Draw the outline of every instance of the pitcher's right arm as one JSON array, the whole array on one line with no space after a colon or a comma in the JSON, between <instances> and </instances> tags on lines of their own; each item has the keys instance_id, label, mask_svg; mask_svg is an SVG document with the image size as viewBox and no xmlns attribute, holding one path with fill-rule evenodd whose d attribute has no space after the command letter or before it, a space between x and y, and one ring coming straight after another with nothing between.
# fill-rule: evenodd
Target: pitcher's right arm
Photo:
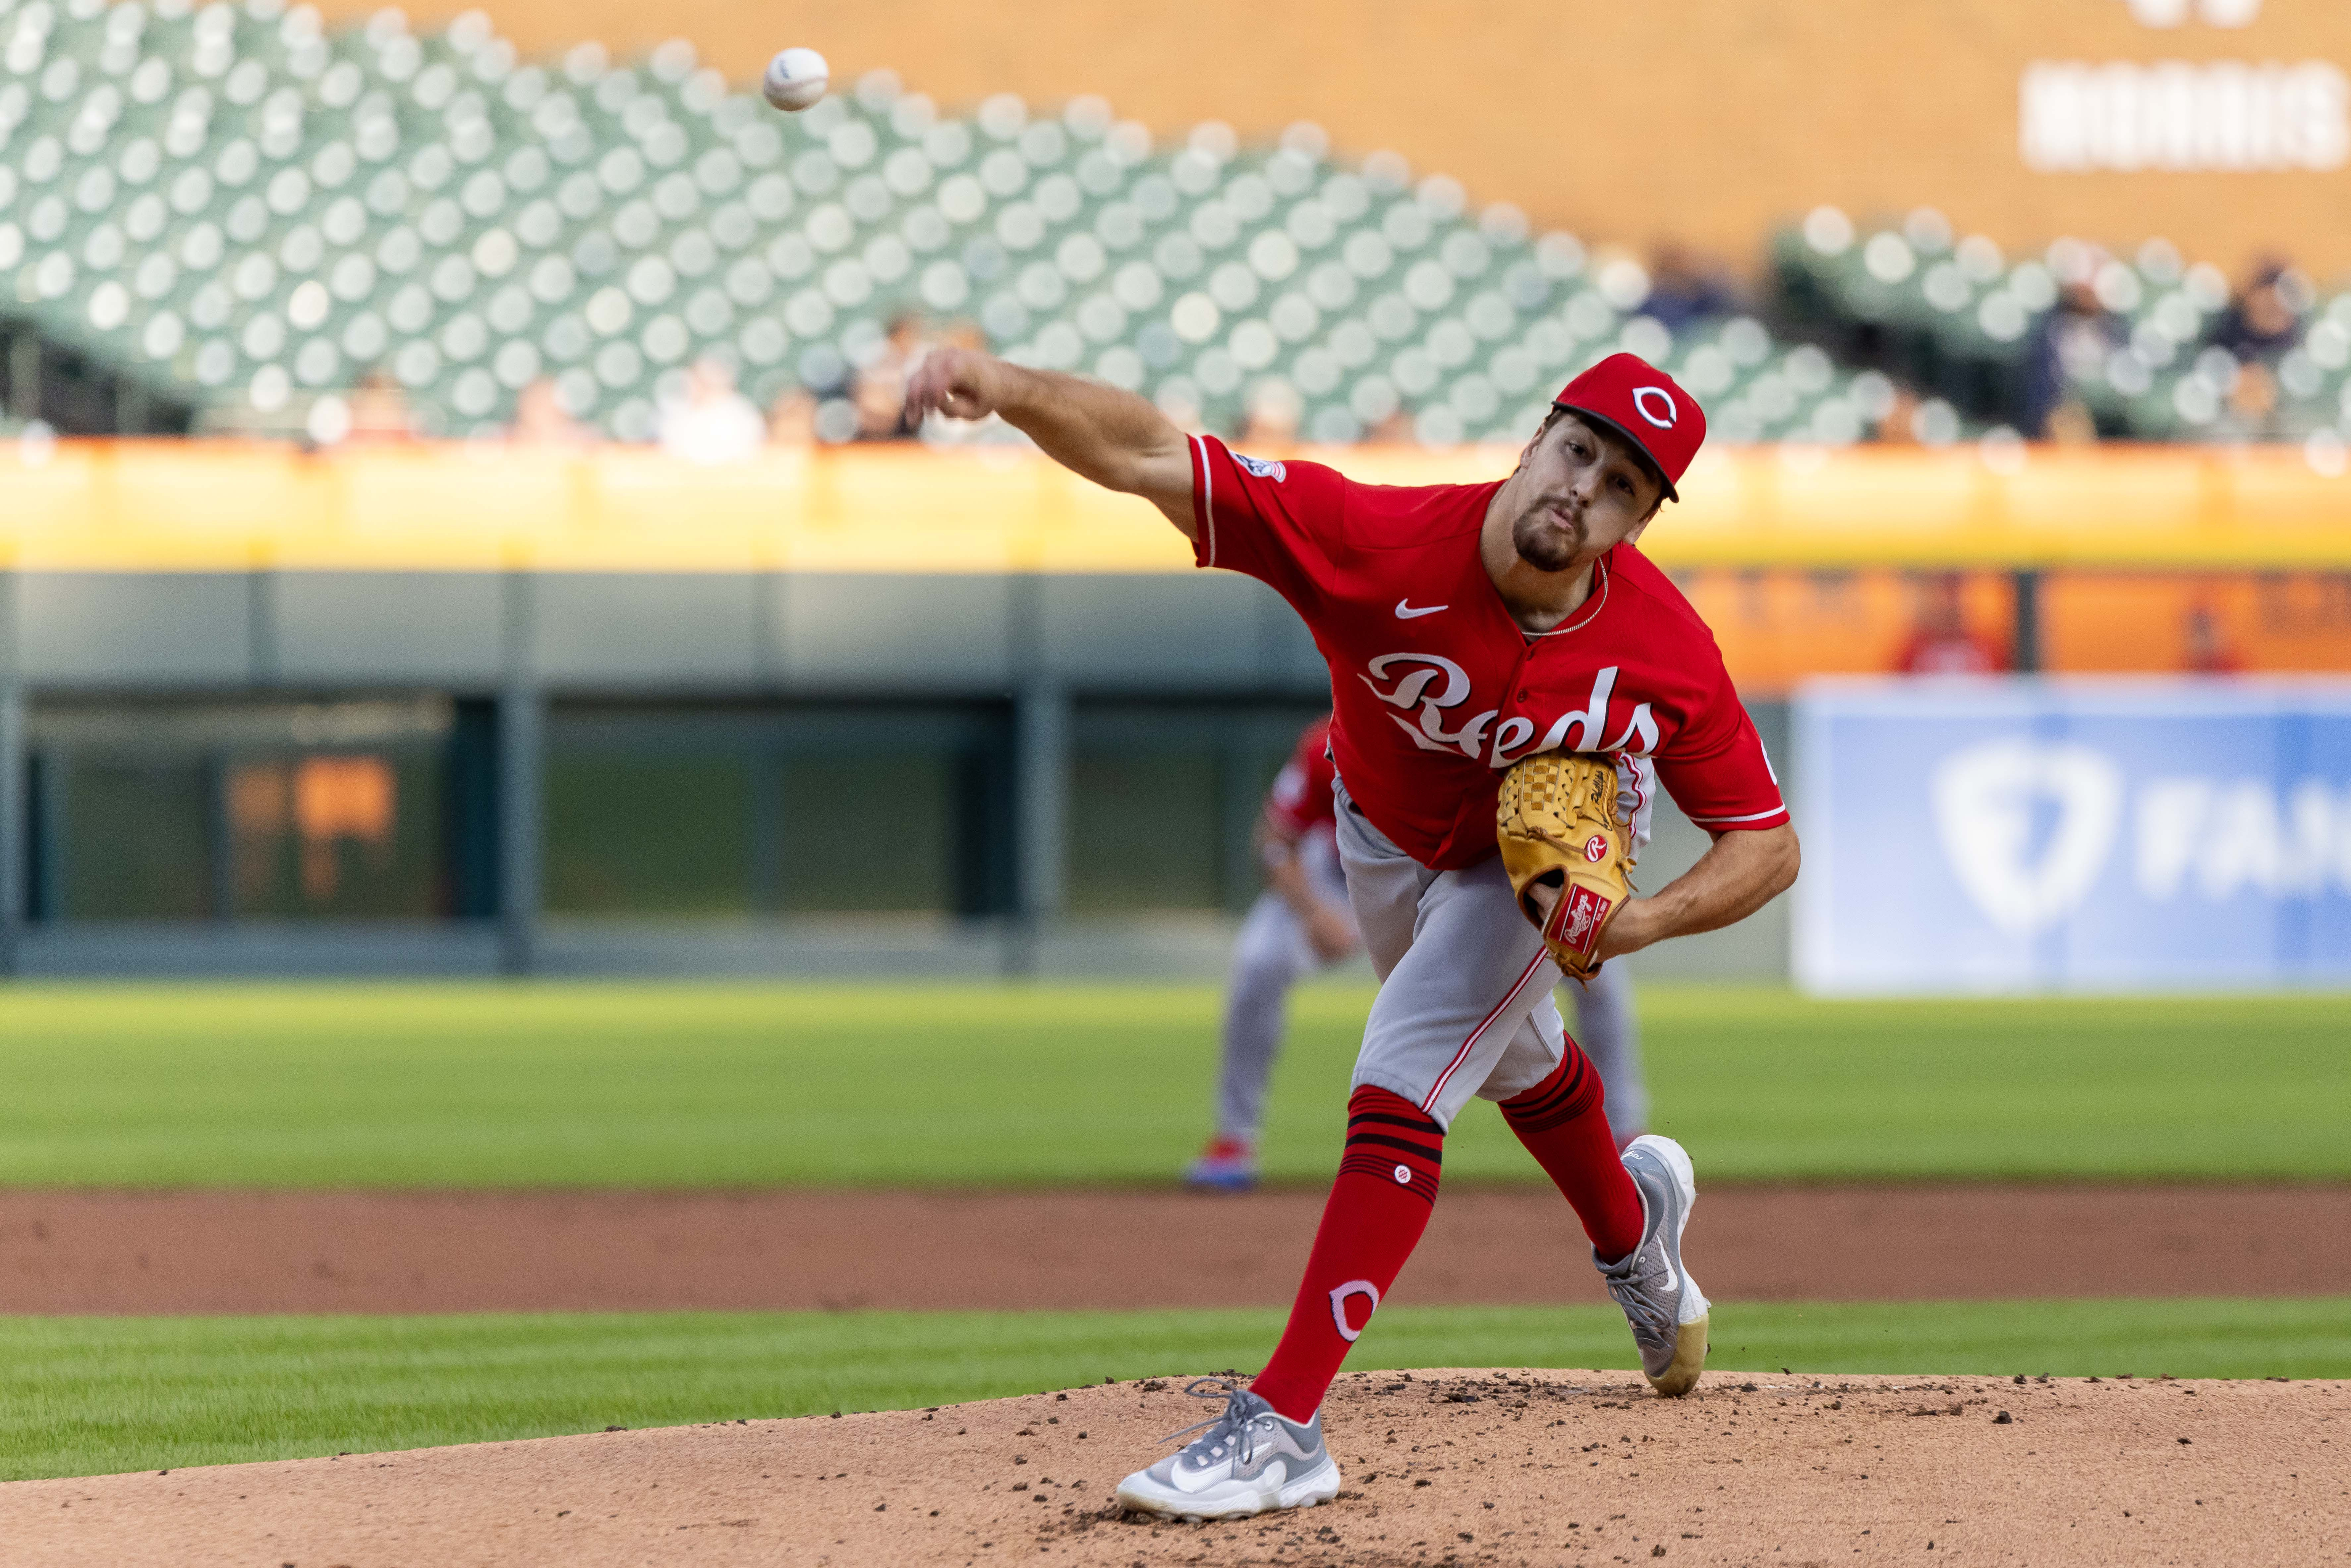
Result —
<instances>
[{"instance_id":1,"label":"pitcher's right arm","mask_svg":"<svg viewBox=\"0 0 2351 1568\"><path fill-rule=\"evenodd\" d=\"M905 404L912 423L934 412L962 419L980 419L993 413L1026 434L1055 462L1107 488L1153 501L1186 538L1197 538L1193 507L1193 465L1187 437L1146 400L1134 393L1063 373L1016 366L993 356L967 350L943 349L925 357L909 381Z\"/></svg>"}]
</instances>

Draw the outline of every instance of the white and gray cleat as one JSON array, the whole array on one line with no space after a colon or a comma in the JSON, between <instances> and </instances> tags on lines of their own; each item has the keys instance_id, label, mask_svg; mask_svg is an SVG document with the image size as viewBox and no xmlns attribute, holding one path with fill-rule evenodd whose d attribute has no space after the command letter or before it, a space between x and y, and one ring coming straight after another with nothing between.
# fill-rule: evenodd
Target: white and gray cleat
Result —
<instances>
[{"instance_id":1,"label":"white and gray cleat","mask_svg":"<svg viewBox=\"0 0 2351 1568\"><path fill-rule=\"evenodd\" d=\"M1687 1153L1672 1139L1650 1134L1635 1139L1621 1156L1643 1199L1645 1221L1642 1241L1633 1253L1613 1264L1593 1258L1609 1291L1626 1316L1642 1357L1645 1375L1661 1396L1678 1397L1697 1383L1706 1363L1708 1302L1682 1263L1681 1238L1696 1199L1693 1167Z\"/></svg>"},{"instance_id":2,"label":"white and gray cleat","mask_svg":"<svg viewBox=\"0 0 2351 1568\"><path fill-rule=\"evenodd\" d=\"M1200 1433L1178 1451L1128 1477L1117 1489L1115 1500L1127 1509L1191 1521L1235 1518L1315 1504L1333 1499L1341 1487L1341 1473L1323 1443L1319 1415L1302 1425L1284 1417L1259 1395L1228 1382L1203 1377L1186 1388L1191 1396L1227 1401L1221 1415L1170 1436L1167 1441Z\"/></svg>"}]
</instances>

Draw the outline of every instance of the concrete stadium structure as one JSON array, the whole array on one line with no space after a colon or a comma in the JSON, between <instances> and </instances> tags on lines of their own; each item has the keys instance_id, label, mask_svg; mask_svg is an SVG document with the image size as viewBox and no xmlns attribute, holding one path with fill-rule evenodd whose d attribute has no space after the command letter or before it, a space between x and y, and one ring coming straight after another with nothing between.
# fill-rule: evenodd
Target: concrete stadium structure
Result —
<instances>
[{"instance_id":1,"label":"concrete stadium structure","mask_svg":"<svg viewBox=\"0 0 2351 1568\"><path fill-rule=\"evenodd\" d=\"M867 449L702 469L637 453L413 446L314 456L282 448L126 442L25 449L0 529L0 936L17 972L1214 972L1231 917L1256 891L1247 837L1265 781L1327 688L1313 645L1285 605L1245 578L1189 570L1184 542L1144 510L1023 455ZM2187 450L2086 455L1987 451L1916 454L1725 452L1653 541L1661 564L1758 581L1766 570L1966 570L2014 576L2019 667L2033 668L2039 571L2341 573L2341 485L2292 452ZM1674 945L1644 963L1719 975L1785 973L1785 923L1772 911L1728 933ZM1364 451L1343 460L1364 479L1465 482L1508 467L1507 451ZM1643 874L1651 886L1693 857L1703 836L1669 822ZM1765 740L1785 759L1783 710L1753 701Z\"/></svg>"},{"instance_id":2,"label":"concrete stadium structure","mask_svg":"<svg viewBox=\"0 0 2351 1568\"><path fill-rule=\"evenodd\" d=\"M1328 690L1322 664L1301 623L1270 591L1238 576L569 572L20 572L3 578L12 656L0 689L0 840L12 961L20 974L155 971L610 971L979 972L1011 969L1199 973L1216 967L1226 924L1215 915L1073 916L1068 909L1072 737L1082 724L1250 733L1257 758L1277 758L1287 737ZM77 920L37 908L40 805L25 785L47 720L128 708L160 728L172 715L242 704L321 706L423 695L454 705L454 727L484 730L493 814L473 831L471 882L446 919L428 921ZM954 710L1009 741L1009 759L968 821L996 824L1001 865L951 918L881 924L811 918L686 923L549 918L542 897L545 751L550 722L621 709L867 716L882 723L911 703ZM1725 946L1739 972L1777 971L1784 939L1775 925ZM1259 779L1226 803L1224 831L1206 852L1229 859L1244 841ZM1678 823L1659 855L1687 859L1698 835ZM1769 735L1784 727L1776 706L1758 712Z\"/></svg>"}]
</instances>

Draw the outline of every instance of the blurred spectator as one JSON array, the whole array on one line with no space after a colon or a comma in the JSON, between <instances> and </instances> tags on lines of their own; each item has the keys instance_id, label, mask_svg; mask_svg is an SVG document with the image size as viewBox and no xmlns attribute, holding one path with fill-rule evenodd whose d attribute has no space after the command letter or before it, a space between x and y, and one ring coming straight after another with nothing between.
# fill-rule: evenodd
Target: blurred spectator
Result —
<instances>
[{"instance_id":1,"label":"blurred spectator","mask_svg":"<svg viewBox=\"0 0 2351 1568\"><path fill-rule=\"evenodd\" d=\"M2209 605L2199 602L2191 605L2183 621L2184 666L2189 672L2205 674L2225 674L2237 673L2242 665L2229 646L2217 617Z\"/></svg>"},{"instance_id":2,"label":"blurred spectator","mask_svg":"<svg viewBox=\"0 0 2351 1568\"><path fill-rule=\"evenodd\" d=\"M561 447L582 447L595 444L595 432L572 418L562 405L552 379L541 376L527 384L517 395L515 416L507 434L514 444Z\"/></svg>"},{"instance_id":3,"label":"blurred spectator","mask_svg":"<svg viewBox=\"0 0 2351 1568\"><path fill-rule=\"evenodd\" d=\"M2052 408L2043 422L2042 433L2044 439L2059 446L2083 446L2097 444L2099 438L2095 417L2081 398L2067 396Z\"/></svg>"},{"instance_id":4,"label":"blurred spectator","mask_svg":"<svg viewBox=\"0 0 2351 1568\"><path fill-rule=\"evenodd\" d=\"M345 440L355 443L407 441L415 438L416 431L403 388L388 371L377 367L363 374L348 399L350 423Z\"/></svg>"},{"instance_id":5,"label":"blurred spectator","mask_svg":"<svg viewBox=\"0 0 2351 1568\"><path fill-rule=\"evenodd\" d=\"M1414 416L1409 410L1400 406L1374 423L1364 433L1364 442L1374 444L1410 444L1416 442Z\"/></svg>"},{"instance_id":6,"label":"blurred spectator","mask_svg":"<svg viewBox=\"0 0 2351 1568\"><path fill-rule=\"evenodd\" d=\"M2313 292L2307 280L2297 271L2273 260L2262 264L2218 323L2211 340L2245 361L2274 358L2294 344L2300 336L2302 314L2309 308Z\"/></svg>"},{"instance_id":7,"label":"blurred spectator","mask_svg":"<svg viewBox=\"0 0 2351 1568\"><path fill-rule=\"evenodd\" d=\"M768 444L773 446L801 448L815 444L819 400L807 389L795 385L786 387L772 402L767 418Z\"/></svg>"},{"instance_id":8,"label":"blurred spectator","mask_svg":"<svg viewBox=\"0 0 2351 1568\"><path fill-rule=\"evenodd\" d=\"M737 390L733 366L714 355L697 360L687 372L684 397L665 403L660 412L657 425L659 444L667 454L701 465L742 461L755 455L767 438L767 423L754 404Z\"/></svg>"},{"instance_id":9,"label":"blurred spectator","mask_svg":"<svg viewBox=\"0 0 2351 1568\"><path fill-rule=\"evenodd\" d=\"M1237 440L1243 448L1251 451L1283 449L1296 444L1303 409L1301 398L1288 382L1274 377L1259 382L1251 390Z\"/></svg>"},{"instance_id":10,"label":"blurred spectator","mask_svg":"<svg viewBox=\"0 0 2351 1568\"><path fill-rule=\"evenodd\" d=\"M2006 652L1991 640L1966 628L1963 609L1963 578L1956 572L1930 576L1921 582L1918 615L1914 632L1898 655L1894 667L1897 673L1917 675L1979 674L2000 672L2007 667Z\"/></svg>"},{"instance_id":11,"label":"blurred spectator","mask_svg":"<svg viewBox=\"0 0 2351 1568\"><path fill-rule=\"evenodd\" d=\"M2022 426L2029 434L2047 438L2079 434L2078 430L2051 430L2051 416L2072 397L2071 384L2093 379L2101 372L2110 354L2123 344L2126 335L2120 322L2103 308L2089 282L2065 285L2053 308L2036 324L2027 344L2023 408L2020 411Z\"/></svg>"},{"instance_id":12,"label":"blurred spectator","mask_svg":"<svg viewBox=\"0 0 2351 1568\"><path fill-rule=\"evenodd\" d=\"M2210 434L2217 437L2247 440L2278 439L2286 434L2282 410L2279 382L2269 364L2261 359L2250 359L2239 366L2230 382L2221 416Z\"/></svg>"},{"instance_id":13,"label":"blurred spectator","mask_svg":"<svg viewBox=\"0 0 2351 1568\"><path fill-rule=\"evenodd\" d=\"M904 405L906 383L914 369L927 351L922 318L911 312L903 312L890 321L884 347L874 359L855 373L851 393L857 413L859 440L893 440L912 437L917 432L906 422Z\"/></svg>"},{"instance_id":14,"label":"blurred spectator","mask_svg":"<svg viewBox=\"0 0 2351 1568\"><path fill-rule=\"evenodd\" d=\"M1883 410L1871 427L1871 439L1877 444L1901 445L1917 444L1919 440L1918 427L1919 400L1915 391L1906 382L1893 382L1882 402Z\"/></svg>"},{"instance_id":15,"label":"blurred spectator","mask_svg":"<svg viewBox=\"0 0 2351 1568\"><path fill-rule=\"evenodd\" d=\"M1650 271L1650 291L1642 309L1677 335L1691 322L1732 314L1739 307L1725 267L1704 258L1684 244L1668 240L1656 248Z\"/></svg>"}]
</instances>

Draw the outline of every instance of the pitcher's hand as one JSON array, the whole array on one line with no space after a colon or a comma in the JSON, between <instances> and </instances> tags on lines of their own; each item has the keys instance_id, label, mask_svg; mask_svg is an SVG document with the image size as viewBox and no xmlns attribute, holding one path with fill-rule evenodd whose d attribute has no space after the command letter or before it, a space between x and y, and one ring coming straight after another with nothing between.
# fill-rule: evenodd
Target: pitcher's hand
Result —
<instances>
[{"instance_id":1,"label":"pitcher's hand","mask_svg":"<svg viewBox=\"0 0 2351 1568\"><path fill-rule=\"evenodd\" d=\"M1636 896L1627 900L1604 927L1593 956L1601 960L1640 950L1657 939L1650 930L1652 912L1646 907L1650 900ZM1559 889L1540 883L1530 890L1530 894L1547 920L1560 898Z\"/></svg>"},{"instance_id":2,"label":"pitcher's hand","mask_svg":"<svg viewBox=\"0 0 2351 1568\"><path fill-rule=\"evenodd\" d=\"M925 355L908 382L905 402L909 424L917 424L932 412L964 420L981 420L998 412L1008 390L1008 383L1017 370L992 356L966 349L942 348Z\"/></svg>"}]
</instances>

